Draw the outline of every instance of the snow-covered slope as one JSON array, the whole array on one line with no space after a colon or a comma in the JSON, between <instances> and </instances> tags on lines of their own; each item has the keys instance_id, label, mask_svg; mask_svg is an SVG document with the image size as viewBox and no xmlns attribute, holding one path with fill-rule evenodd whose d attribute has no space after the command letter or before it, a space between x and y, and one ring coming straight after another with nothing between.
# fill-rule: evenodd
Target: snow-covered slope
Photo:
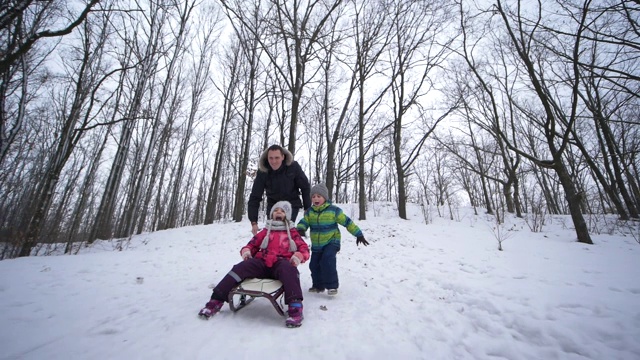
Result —
<instances>
[{"instance_id":1,"label":"snow-covered slope","mask_svg":"<svg viewBox=\"0 0 640 360\"><path fill-rule=\"evenodd\" d=\"M338 261L341 293L333 299L324 294L305 294L304 306L305 321L301 328L289 329L267 301L261 298L235 314L227 308L207 322L195 316L210 296L211 288L240 258L238 251L251 237L249 222L194 226L135 236L123 251L113 251L116 242L100 242L74 256L42 256L0 261L0 359L405 359L640 359L640 246L633 238L620 235L593 235L596 245L590 246L575 243L575 233L556 219L539 233L532 233L524 223L510 219L508 238L499 252L492 221L463 208L458 222L437 217L427 226L417 206L410 220L400 220L390 205L373 204L366 221L357 221L356 205L341 205L363 230L371 246L356 247L354 238L345 231ZM300 267L303 290L311 286L307 263Z\"/></svg>"}]
</instances>

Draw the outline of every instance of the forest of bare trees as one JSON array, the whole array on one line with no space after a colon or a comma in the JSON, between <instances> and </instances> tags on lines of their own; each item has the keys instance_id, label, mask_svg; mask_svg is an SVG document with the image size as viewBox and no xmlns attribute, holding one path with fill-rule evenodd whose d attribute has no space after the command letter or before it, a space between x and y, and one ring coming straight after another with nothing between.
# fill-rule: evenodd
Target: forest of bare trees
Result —
<instances>
[{"instance_id":1,"label":"forest of bare trees","mask_svg":"<svg viewBox=\"0 0 640 360\"><path fill-rule=\"evenodd\" d=\"M502 221L505 216L540 218L552 214L569 214L579 242L592 244L590 217L612 214L621 222L638 222L640 209L640 3L636 0L570 1L466 0L133 0L0 0L0 259L39 254L56 245L70 254L98 239L127 239L143 232L220 221L242 221L259 154L270 144L285 145L302 165L311 182L325 181L334 202L359 204L359 219L365 219L370 202L387 201L396 204L399 219L407 219L407 203L443 209L471 206Z\"/></svg>"}]
</instances>

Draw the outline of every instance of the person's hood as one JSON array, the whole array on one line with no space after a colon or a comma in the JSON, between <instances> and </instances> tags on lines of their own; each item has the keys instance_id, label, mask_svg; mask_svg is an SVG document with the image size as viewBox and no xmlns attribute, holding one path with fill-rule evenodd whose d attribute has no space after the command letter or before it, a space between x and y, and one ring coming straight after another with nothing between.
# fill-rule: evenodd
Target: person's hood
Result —
<instances>
[{"instance_id":1,"label":"person's hood","mask_svg":"<svg viewBox=\"0 0 640 360\"><path fill-rule=\"evenodd\" d=\"M262 154L260 157L258 164L259 171L263 172L267 172L271 168L268 161L268 149L266 149ZM282 148L284 156L283 165L285 165L290 166L293 161L293 156L286 148Z\"/></svg>"}]
</instances>

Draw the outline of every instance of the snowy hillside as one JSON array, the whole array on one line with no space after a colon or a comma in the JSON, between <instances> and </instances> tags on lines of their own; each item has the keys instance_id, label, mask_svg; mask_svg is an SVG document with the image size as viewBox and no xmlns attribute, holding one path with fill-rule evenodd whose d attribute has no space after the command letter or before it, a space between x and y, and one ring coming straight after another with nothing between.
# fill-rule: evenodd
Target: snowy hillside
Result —
<instances>
[{"instance_id":1,"label":"snowy hillside","mask_svg":"<svg viewBox=\"0 0 640 360\"><path fill-rule=\"evenodd\" d=\"M362 229L371 246L356 248L355 239L343 230L342 252L337 256L341 291L335 298L305 292L311 284L307 263L300 266L302 286L305 291L303 327L290 330L266 300L259 299L235 314L228 307L207 322L195 316L210 296L211 288L240 258L238 251L251 237L249 222L187 227L136 236L123 251L113 251L116 242L100 242L76 256L42 256L0 261L0 359L411 359L640 359L640 245L631 237L592 234L596 246L577 244L569 219L553 218L540 233L532 233L524 223L513 220L502 252L497 250L498 242L485 215L474 216L468 208L458 221L434 217L434 222L426 226L420 208L414 208L411 220L400 220L390 206L373 205L366 221L357 221L356 205L341 205Z\"/></svg>"}]
</instances>

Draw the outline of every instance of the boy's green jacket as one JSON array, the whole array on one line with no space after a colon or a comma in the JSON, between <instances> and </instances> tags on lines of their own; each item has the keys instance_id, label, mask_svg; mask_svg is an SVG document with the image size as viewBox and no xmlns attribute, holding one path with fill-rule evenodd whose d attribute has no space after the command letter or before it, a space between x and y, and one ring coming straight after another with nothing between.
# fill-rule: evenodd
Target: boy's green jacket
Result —
<instances>
[{"instance_id":1,"label":"boy's green jacket","mask_svg":"<svg viewBox=\"0 0 640 360\"><path fill-rule=\"evenodd\" d=\"M321 251L324 246L330 243L335 243L340 246L341 235L337 224L344 226L354 237L363 236L362 232L358 226L338 207L328 201L319 206L312 206L306 210L303 217L297 224L297 229L303 232L310 228L310 236L312 244L311 251Z\"/></svg>"}]
</instances>

